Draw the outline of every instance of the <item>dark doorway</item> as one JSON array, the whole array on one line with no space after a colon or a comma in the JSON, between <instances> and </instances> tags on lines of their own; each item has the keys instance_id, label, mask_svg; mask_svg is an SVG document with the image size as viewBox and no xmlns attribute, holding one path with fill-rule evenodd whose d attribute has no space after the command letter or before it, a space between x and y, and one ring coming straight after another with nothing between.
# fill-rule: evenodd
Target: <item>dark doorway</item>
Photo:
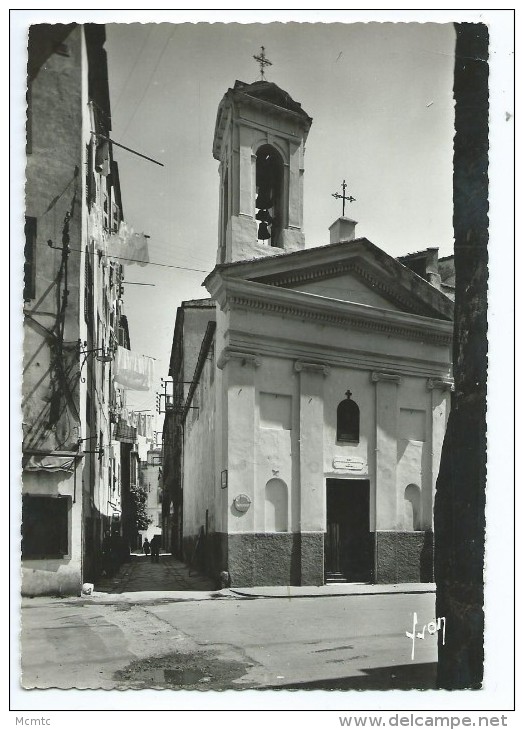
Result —
<instances>
[{"instance_id":1,"label":"dark doorway","mask_svg":"<svg viewBox=\"0 0 524 730\"><path fill-rule=\"evenodd\" d=\"M325 558L325 582L371 582L373 573L373 544L370 529L370 486L368 480L347 480L327 479L326 489L327 509L327 525L324 554Z\"/></svg>"}]
</instances>

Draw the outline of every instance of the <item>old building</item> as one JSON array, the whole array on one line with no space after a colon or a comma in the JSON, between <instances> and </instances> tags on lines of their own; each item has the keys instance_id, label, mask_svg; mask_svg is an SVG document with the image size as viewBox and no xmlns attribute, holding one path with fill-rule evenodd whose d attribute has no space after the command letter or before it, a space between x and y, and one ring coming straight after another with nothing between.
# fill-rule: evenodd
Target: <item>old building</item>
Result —
<instances>
[{"instance_id":1,"label":"old building","mask_svg":"<svg viewBox=\"0 0 524 730\"><path fill-rule=\"evenodd\" d=\"M142 540L146 538L150 541L154 535L162 533L162 453L160 448L156 449L149 449L147 453L147 459L140 462L139 469L139 482L146 495L145 511L150 522L147 528L140 531Z\"/></svg>"},{"instance_id":2,"label":"old building","mask_svg":"<svg viewBox=\"0 0 524 730\"><path fill-rule=\"evenodd\" d=\"M438 261L438 251L432 248L397 261L365 238L355 238L355 222L343 216L330 227L330 245L306 249L302 225L304 146L312 121L297 102L275 84L262 81L251 84L236 82L219 105L213 149L220 171L220 214L217 265L204 282L212 299L183 303L178 311L172 348L173 410L167 448L177 539L186 559L192 559L198 542L206 553L208 572L229 571L233 585L314 584L340 580L384 582L432 580L433 498L447 416L451 383L450 349L452 336L452 260Z\"/></svg>"},{"instance_id":3,"label":"old building","mask_svg":"<svg viewBox=\"0 0 524 730\"><path fill-rule=\"evenodd\" d=\"M125 404L125 389L115 381L115 356L119 346L129 349L129 337L122 311L122 264L107 251L108 241L121 230L123 215L118 173L109 136L111 125L104 25L48 25L31 26L28 45L27 139L23 370L22 395L23 423L22 592L28 594L78 594L84 580L93 580L99 571L104 531L122 532L122 492L128 467L122 461L120 443L113 437L118 416Z\"/></svg>"}]
</instances>

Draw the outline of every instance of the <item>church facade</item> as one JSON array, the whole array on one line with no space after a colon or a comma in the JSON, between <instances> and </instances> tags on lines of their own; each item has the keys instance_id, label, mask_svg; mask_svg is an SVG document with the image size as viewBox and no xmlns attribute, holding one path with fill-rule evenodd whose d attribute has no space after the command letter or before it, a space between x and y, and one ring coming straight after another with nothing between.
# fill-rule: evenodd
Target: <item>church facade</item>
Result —
<instances>
[{"instance_id":1,"label":"church facade","mask_svg":"<svg viewBox=\"0 0 524 730\"><path fill-rule=\"evenodd\" d=\"M252 84L236 83L219 105L213 150L220 167L220 214L217 265L204 282L211 299L183 303L178 312L172 352L174 444L166 444L165 454L177 455L170 469L178 486L176 528L173 544L186 560L200 559L202 568L215 575L228 570L232 585L315 585L338 581L386 583L432 581L433 500L449 406L453 305L451 298L452 261L439 261L436 248L397 261L365 238L355 238L355 221L342 217L330 228L330 245L306 249L302 225L304 146L312 119L277 85L264 81Z\"/></svg>"}]
</instances>

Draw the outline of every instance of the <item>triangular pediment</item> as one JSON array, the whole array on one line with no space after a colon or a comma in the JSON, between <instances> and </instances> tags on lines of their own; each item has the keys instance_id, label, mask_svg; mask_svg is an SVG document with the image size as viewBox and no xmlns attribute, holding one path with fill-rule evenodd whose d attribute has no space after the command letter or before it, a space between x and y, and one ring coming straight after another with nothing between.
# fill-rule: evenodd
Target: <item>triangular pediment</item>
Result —
<instances>
[{"instance_id":1,"label":"triangular pediment","mask_svg":"<svg viewBox=\"0 0 524 730\"><path fill-rule=\"evenodd\" d=\"M358 276L356 272L347 271L339 275L333 275L326 277L312 275L310 279L286 287L301 292L332 299L397 311L403 311L398 303L393 301L380 291L373 284Z\"/></svg>"},{"instance_id":2,"label":"triangular pediment","mask_svg":"<svg viewBox=\"0 0 524 730\"><path fill-rule=\"evenodd\" d=\"M345 301L358 305L446 320L453 320L453 304L444 294L392 257L367 240L363 238L350 241L254 260L221 265L214 271L220 271L222 276L237 278L295 291L327 300Z\"/></svg>"}]
</instances>

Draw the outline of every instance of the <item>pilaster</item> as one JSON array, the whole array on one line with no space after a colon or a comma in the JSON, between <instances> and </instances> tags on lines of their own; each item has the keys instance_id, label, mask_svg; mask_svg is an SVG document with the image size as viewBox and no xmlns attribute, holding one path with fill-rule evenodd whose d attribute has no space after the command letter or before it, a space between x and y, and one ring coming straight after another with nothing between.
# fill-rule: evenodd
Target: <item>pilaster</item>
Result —
<instances>
[{"instance_id":1,"label":"pilaster","mask_svg":"<svg viewBox=\"0 0 524 730\"><path fill-rule=\"evenodd\" d=\"M318 554L316 559L312 560L306 533L316 533L319 537L325 530L325 495L323 471L323 433L324 415L323 410L324 392L324 378L329 374L329 367L323 364L306 362L299 360L294 365L295 370L299 375L299 406L300 410L299 423L300 455L300 530L303 538L301 542L301 585L318 585L323 583L323 554Z\"/></svg>"},{"instance_id":2,"label":"pilaster","mask_svg":"<svg viewBox=\"0 0 524 730\"><path fill-rule=\"evenodd\" d=\"M252 130L240 124L239 129L239 177L238 181L239 189L239 215L249 216L254 218L255 212L254 203L253 174L254 162L255 158L252 149Z\"/></svg>"},{"instance_id":3,"label":"pilaster","mask_svg":"<svg viewBox=\"0 0 524 730\"><path fill-rule=\"evenodd\" d=\"M426 385L427 389L430 393L431 401L431 488L425 495L423 492L423 515L431 514L431 523L433 523L433 506L436 483L440 467L441 454L447 422L449 394L453 387L452 382L436 378L428 378Z\"/></svg>"},{"instance_id":4,"label":"pilaster","mask_svg":"<svg viewBox=\"0 0 524 730\"><path fill-rule=\"evenodd\" d=\"M400 376L387 373L375 372L371 373L371 379L376 385L376 432L375 527L375 531L395 529L397 522L397 487L396 483L398 416L398 386L401 380Z\"/></svg>"},{"instance_id":5,"label":"pilaster","mask_svg":"<svg viewBox=\"0 0 524 730\"><path fill-rule=\"evenodd\" d=\"M228 533L252 533L254 529L255 468L255 369L261 363L255 354L226 350L221 355L217 364L220 369L226 368L227 394L227 418L228 430L226 451L227 455L228 487ZM233 504L234 498L242 494L252 501L246 512L238 511Z\"/></svg>"}]
</instances>

